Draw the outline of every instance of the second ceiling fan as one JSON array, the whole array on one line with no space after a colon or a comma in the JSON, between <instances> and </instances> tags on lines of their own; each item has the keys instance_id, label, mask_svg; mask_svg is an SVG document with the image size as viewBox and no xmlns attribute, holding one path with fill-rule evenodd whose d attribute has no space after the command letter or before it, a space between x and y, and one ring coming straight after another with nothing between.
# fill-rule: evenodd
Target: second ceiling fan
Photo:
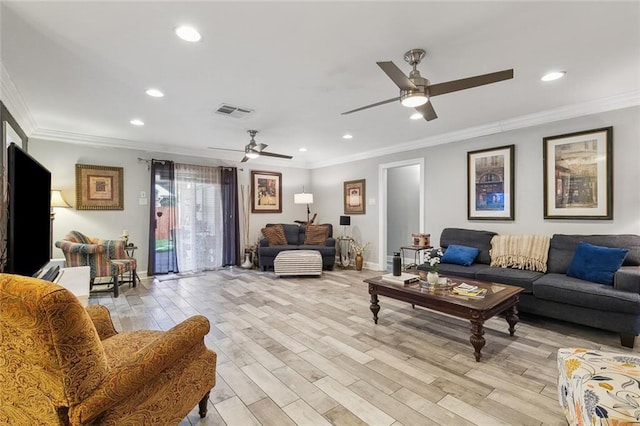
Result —
<instances>
[{"instance_id":1,"label":"second ceiling fan","mask_svg":"<svg viewBox=\"0 0 640 426\"><path fill-rule=\"evenodd\" d=\"M249 143L245 146L244 150L223 148L209 147L211 149L231 151L242 152L245 154L241 162L245 162L251 159L257 158L261 156L275 157L280 158L288 159L292 159L293 157L289 155L280 154L264 151L264 150L268 145L261 143L256 143L255 136L258 132L257 130L247 130L251 138Z\"/></svg>"},{"instance_id":2,"label":"second ceiling fan","mask_svg":"<svg viewBox=\"0 0 640 426\"><path fill-rule=\"evenodd\" d=\"M434 120L437 116L430 100L431 97L493 83L513 78L513 69L505 70L447 82L432 85L427 79L422 77L416 67L424 57L426 53L423 49L413 49L405 53L404 58L413 68L408 77L391 61L377 62L378 65L397 86L400 90L400 96L341 113L344 115L400 100L403 106L414 107L427 121Z\"/></svg>"}]
</instances>

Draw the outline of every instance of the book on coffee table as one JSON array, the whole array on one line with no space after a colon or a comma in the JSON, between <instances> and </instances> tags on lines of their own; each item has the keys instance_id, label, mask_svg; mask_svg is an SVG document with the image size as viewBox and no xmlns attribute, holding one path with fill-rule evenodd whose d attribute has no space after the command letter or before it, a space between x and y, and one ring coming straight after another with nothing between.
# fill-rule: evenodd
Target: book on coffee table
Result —
<instances>
[{"instance_id":1,"label":"book on coffee table","mask_svg":"<svg viewBox=\"0 0 640 426\"><path fill-rule=\"evenodd\" d=\"M387 274L381 276L381 280L387 282L402 285L406 285L420 281L417 275L408 273L403 273L402 272L400 276L396 276L391 273Z\"/></svg>"}]
</instances>

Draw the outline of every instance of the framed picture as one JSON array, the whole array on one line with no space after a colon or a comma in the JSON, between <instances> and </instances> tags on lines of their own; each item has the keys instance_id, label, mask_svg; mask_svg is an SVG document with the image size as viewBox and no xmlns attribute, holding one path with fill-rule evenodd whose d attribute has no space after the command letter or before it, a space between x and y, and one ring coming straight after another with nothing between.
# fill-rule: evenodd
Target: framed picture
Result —
<instances>
[{"instance_id":1,"label":"framed picture","mask_svg":"<svg viewBox=\"0 0 640 426\"><path fill-rule=\"evenodd\" d=\"M94 165L76 164L76 209L81 210L124 210L123 193L123 167L98 166Z\"/></svg>"},{"instance_id":2,"label":"framed picture","mask_svg":"<svg viewBox=\"0 0 640 426\"><path fill-rule=\"evenodd\" d=\"M277 172L257 171L251 171L251 192L252 206L251 204L252 213L282 213L282 174Z\"/></svg>"},{"instance_id":3,"label":"framed picture","mask_svg":"<svg viewBox=\"0 0 640 426\"><path fill-rule=\"evenodd\" d=\"M467 159L467 172L468 220L514 220L514 157L515 145L509 145L500 147L468 152Z\"/></svg>"},{"instance_id":4,"label":"framed picture","mask_svg":"<svg viewBox=\"0 0 640 426\"><path fill-rule=\"evenodd\" d=\"M613 193L612 170L613 166L612 149L612 127L597 129L543 138L544 178L544 219L613 219Z\"/></svg>"},{"instance_id":5,"label":"framed picture","mask_svg":"<svg viewBox=\"0 0 640 426\"><path fill-rule=\"evenodd\" d=\"M366 182L364 178L360 180L357 180L344 182L344 191L343 195L344 203L344 214L366 214Z\"/></svg>"}]
</instances>

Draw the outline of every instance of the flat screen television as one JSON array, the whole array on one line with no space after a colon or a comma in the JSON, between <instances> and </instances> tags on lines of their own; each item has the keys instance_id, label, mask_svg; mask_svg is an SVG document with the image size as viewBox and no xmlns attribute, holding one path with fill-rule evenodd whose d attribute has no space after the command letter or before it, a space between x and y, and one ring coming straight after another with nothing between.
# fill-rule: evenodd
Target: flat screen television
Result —
<instances>
[{"instance_id":1,"label":"flat screen television","mask_svg":"<svg viewBox=\"0 0 640 426\"><path fill-rule=\"evenodd\" d=\"M50 261L50 244L51 220L50 215L51 173L40 163L13 142L7 149L8 216L7 227L7 272L31 277Z\"/></svg>"}]
</instances>

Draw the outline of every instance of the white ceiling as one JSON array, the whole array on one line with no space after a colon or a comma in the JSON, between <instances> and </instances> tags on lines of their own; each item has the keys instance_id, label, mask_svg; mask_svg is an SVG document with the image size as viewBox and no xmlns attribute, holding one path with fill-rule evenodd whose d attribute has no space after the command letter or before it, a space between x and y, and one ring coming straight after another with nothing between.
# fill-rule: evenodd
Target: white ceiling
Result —
<instances>
[{"instance_id":1,"label":"white ceiling","mask_svg":"<svg viewBox=\"0 0 640 426\"><path fill-rule=\"evenodd\" d=\"M253 161L304 167L314 167L471 136L593 112L640 104L640 2L478 2L268 2L141 2L1 1L2 98L31 137L123 146L157 152L180 153L239 161L243 153L209 150L209 146L242 149L249 140L247 129L260 130L255 141L270 145L266 150L295 156L293 160L258 159ZM424 48L428 54L418 68L432 84L512 68L516 77L510 80L432 98L438 120L409 120L410 110L395 102L346 116L342 112L396 96L399 90L375 63L391 60L407 74L411 67L402 59L406 50ZM196 26L204 36L202 41L193 45L176 38L173 29L184 22ZM256 110L250 117L235 119L213 113L222 102ZM545 71L567 70L566 78L547 84L539 80ZM167 95L160 100L144 94L148 87L158 87ZM128 123L131 118L142 118L146 126L136 128ZM340 138L347 131L355 136L351 141Z\"/></svg>"}]
</instances>

